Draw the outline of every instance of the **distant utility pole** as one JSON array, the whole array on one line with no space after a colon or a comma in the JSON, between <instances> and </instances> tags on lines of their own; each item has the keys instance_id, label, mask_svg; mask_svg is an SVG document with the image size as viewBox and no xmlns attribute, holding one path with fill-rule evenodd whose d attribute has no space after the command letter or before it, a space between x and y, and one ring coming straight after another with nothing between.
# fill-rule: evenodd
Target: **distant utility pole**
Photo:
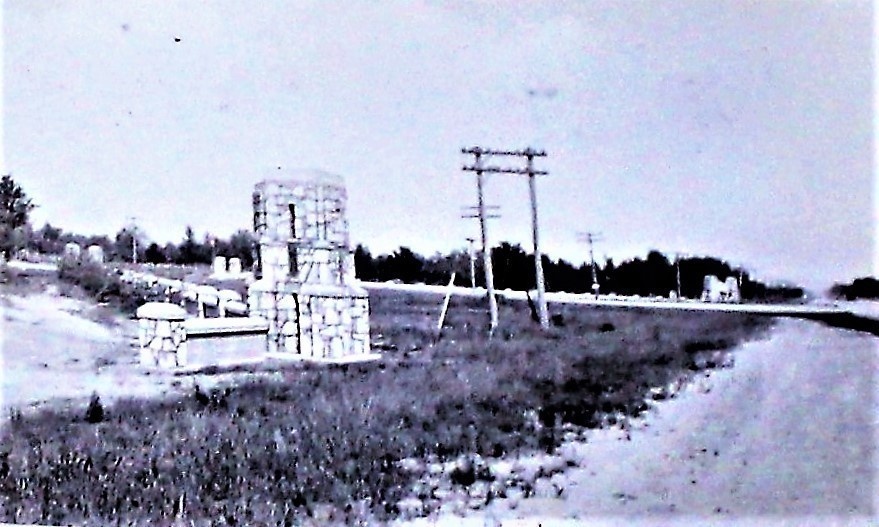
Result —
<instances>
[{"instance_id":1,"label":"distant utility pole","mask_svg":"<svg viewBox=\"0 0 879 527\"><path fill-rule=\"evenodd\" d=\"M482 159L483 151L478 147L468 149L462 149L462 153L467 154L472 154L474 157L474 163L470 166L464 166L462 170L475 172L477 176L478 208L478 214L484 263L484 269L489 306L490 316L490 336L492 336L498 325L498 308L494 290L493 273L490 250L488 246L486 225L485 208L483 193L483 172Z\"/></svg>"},{"instance_id":2,"label":"distant utility pole","mask_svg":"<svg viewBox=\"0 0 879 527\"><path fill-rule=\"evenodd\" d=\"M483 149L477 147L463 150L463 152L475 155L478 163L470 167L464 167L464 170L477 171L478 175L484 173L494 173L527 175L529 179L529 190L531 206L532 230L534 249L536 282L538 298L538 310L541 327L548 328L549 323L547 307L545 297L545 287L542 263L542 256L539 245L538 230L538 218L535 176L548 174L548 172L535 170L533 166L534 157L546 157L546 153L529 148L519 151ZM526 169L513 168L485 167L481 165L481 155L524 157L526 161Z\"/></svg>"},{"instance_id":3,"label":"distant utility pole","mask_svg":"<svg viewBox=\"0 0 879 527\"><path fill-rule=\"evenodd\" d=\"M471 289L474 290L476 289L475 264L475 257L474 248L475 238L467 238L468 246L468 253L469 257L470 269Z\"/></svg>"},{"instance_id":4,"label":"distant utility pole","mask_svg":"<svg viewBox=\"0 0 879 527\"><path fill-rule=\"evenodd\" d=\"M132 226L131 232L132 240L132 247L133 251L132 258L132 263L137 265L137 228L136 224L137 218L132 216L130 219Z\"/></svg>"},{"instance_id":5,"label":"distant utility pole","mask_svg":"<svg viewBox=\"0 0 879 527\"><path fill-rule=\"evenodd\" d=\"M677 288L676 290L678 299L681 300L681 280L680 263L681 255L678 253L675 254L676 272L676 284Z\"/></svg>"},{"instance_id":6,"label":"distant utility pole","mask_svg":"<svg viewBox=\"0 0 879 527\"><path fill-rule=\"evenodd\" d=\"M593 232L586 232L584 233L578 233L578 237L579 241L588 243L592 280L592 284L591 288L597 299L598 298L600 287L597 276L597 271L594 256L594 243L602 240L601 233Z\"/></svg>"},{"instance_id":7,"label":"distant utility pole","mask_svg":"<svg viewBox=\"0 0 879 527\"><path fill-rule=\"evenodd\" d=\"M470 262L470 269L471 287L474 291L476 288L475 261L476 257L474 244L476 240L473 238L466 238L468 245L468 251ZM469 206L467 207L462 207L462 213L461 217L467 219L481 218L478 213L479 206ZM485 214L483 217L484 220L500 218L499 207L492 205L484 205Z\"/></svg>"}]
</instances>

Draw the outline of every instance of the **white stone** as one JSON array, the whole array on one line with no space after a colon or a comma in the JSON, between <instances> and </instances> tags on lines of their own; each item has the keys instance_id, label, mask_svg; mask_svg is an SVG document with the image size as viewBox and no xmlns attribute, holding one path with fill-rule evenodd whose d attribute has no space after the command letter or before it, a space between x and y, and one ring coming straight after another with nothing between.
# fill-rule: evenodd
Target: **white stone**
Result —
<instances>
[{"instance_id":1,"label":"white stone","mask_svg":"<svg viewBox=\"0 0 879 527\"><path fill-rule=\"evenodd\" d=\"M186 316L186 311L179 306L174 304L158 302L150 302L142 305L136 311L136 316L140 319L165 320L183 320Z\"/></svg>"},{"instance_id":2,"label":"white stone","mask_svg":"<svg viewBox=\"0 0 879 527\"><path fill-rule=\"evenodd\" d=\"M227 270L227 259L223 256L217 256L213 258L212 270L214 274L225 274Z\"/></svg>"},{"instance_id":3,"label":"white stone","mask_svg":"<svg viewBox=\"0 0 879 527\"><path fill-rule=\"evenodd\" d=\"M329 326L336 326L340 324L340 317L338 312L333 309L325 311L324 323Z\"/></svg>"},{"instance_id":4,"label":"white stone","mask_svg":"<svg viewBox=\"0 0 879 527\"><path fill-rule=\"evenodd\" d=\"M308 357L312 356L312 351L311 340L307 338L302 338L299 342L299 346L301 354Z\"/></svg>"},{"instance_id":5,"label":"white stone","mask_svg":"<svg viewBox=\"0 0 879 527\"><path fill-rule=\"evenodd\" d=\"M229 264L228 273L234 275L238 275L242 273L242 264L240 258L234 257L229 259Z\"/></svg>"},{"instance_id":6,"label":"white stone","mask_svg":"<svg viewBox=\"0 0 879 527\"><path fill-rule=\"evenodd\" d=\"M298 334L298 329L296 323L293 321L288 321L283 324L281 329L281 333L286 337L292 337L290 336L296 337Z\"/></svg>"},{"instance_id":7,"label":"white stone","mask_svg":"<svg viewBox=\"0 0 879 527\"><path fill-rule=\"evenodd\" d=\"M322 340L318 339L314 339L312 342L312 350L311 356L315 357L322 358L326 357L326 349L325 344Z\"/></svg>"},{"instance_id":8,"label":"white stone","mask_svg":"<svg viewBox=\"0 0 879 527\"><path fill-rule=\"evenodd\" d=\"M65 257L75 258L79 258L81 255L82 249L80 245L74 242L70 242L65 245L64 252Z\"/></svg>"},{"instance_id":9,"label":"white stone","mask_svg":"<svg viewBox=\"0 0 879 527\"><path fill-rule=\"evenodd\" d=\"M337 337L331 341L330 348L331 352L331 357L336 358L343 357L345 354L345 349L344 344L341 338Z\"/></svg>"},{"instance_id":10,"label":"white stone","mask_svg":"<svg viewBox=\"0 0 879 527\"><path fill-rule=\"evenodd\" d=\"M98 245L92 245L88 247L87 252L89 260L99 263L104 263L105 259L104 251L102 247Z\"/></svg>"}]
</instances>

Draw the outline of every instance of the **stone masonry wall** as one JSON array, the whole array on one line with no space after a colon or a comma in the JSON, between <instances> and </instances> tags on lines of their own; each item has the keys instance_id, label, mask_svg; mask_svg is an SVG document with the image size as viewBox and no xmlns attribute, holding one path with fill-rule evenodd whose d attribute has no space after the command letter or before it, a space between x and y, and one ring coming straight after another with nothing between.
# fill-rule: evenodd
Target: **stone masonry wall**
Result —
<instances>
[{"instance_id":1,"label":"stone masonry wall","mask_svg":"<svg viewBox=\"0 0 879 527\"><path fill-rule=\"evenodd\" d=\"M299 350L303 356L316 358L337 359L348 356L364 355L370 353L369 338L369 316L368 298L364 296L346 296L342 297L324 296L305 296L300 301L300 312L299 323L300 329Z\"/></svg>"},{"instance_id":2,"label":"stone masonry wall","mask_svg":"<svg viewBox=\"0 0 879 527\"><path fill-rule=\"evenodd\" d=\"M187 358L186 334L183 320L167 320L148 318L139 318L140 363L146 367L172 368L186 365Z\"/></svg>"}]
</instances>

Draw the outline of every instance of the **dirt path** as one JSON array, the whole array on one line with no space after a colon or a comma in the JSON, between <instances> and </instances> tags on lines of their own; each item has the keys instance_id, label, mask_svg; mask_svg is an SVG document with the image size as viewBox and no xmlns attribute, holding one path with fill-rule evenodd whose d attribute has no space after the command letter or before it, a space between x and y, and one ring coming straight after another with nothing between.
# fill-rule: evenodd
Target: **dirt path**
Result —
<instances>
[{"instance_id":1,"label":"dirt path","mask_svg":"<svg viewBox=\"0 0 879 527\"><path fill-rule=\"evenodd\" d=\"M632 431L630 440L619 430L596 431L587 443L576 446L582 465L567 472L562 480L562 497L538 497L520 500L498 500L485 511L463 518L450 515L416 521L421 525L633 525L764 525L875 525L877 487L875 448L877 441L877 354L875 337L800 320L782 320L767 340L748 343L736 350L736 367L715 373L700 382L702 389L688 388L678 398L663 403Z\"/></svg>"}]
</instances>

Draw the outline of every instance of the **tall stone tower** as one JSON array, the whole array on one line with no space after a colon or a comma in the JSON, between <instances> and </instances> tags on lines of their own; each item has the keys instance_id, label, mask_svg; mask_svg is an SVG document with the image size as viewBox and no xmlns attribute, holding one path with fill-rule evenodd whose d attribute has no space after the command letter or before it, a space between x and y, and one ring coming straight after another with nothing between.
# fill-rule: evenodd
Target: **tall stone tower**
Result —
<instances>
[{"instance_id":1,"label":"tall stone tower","mask_svg":"<svg viewBox=\"0 0 879 527\"><path fill-rule=\"evenodd\" d=\"M341 177L315 171L285 173L289 179L262 181L256 185L253 195L253 220L258 246L256 269L257 280L249 287L248 302L250 315L263 317L269 321L268 353L324 359L355 358L369 353L369 313L368 294L355 281L353 252L350 248L346 212L347 195Z\"/></svg>"}]
</instances>

